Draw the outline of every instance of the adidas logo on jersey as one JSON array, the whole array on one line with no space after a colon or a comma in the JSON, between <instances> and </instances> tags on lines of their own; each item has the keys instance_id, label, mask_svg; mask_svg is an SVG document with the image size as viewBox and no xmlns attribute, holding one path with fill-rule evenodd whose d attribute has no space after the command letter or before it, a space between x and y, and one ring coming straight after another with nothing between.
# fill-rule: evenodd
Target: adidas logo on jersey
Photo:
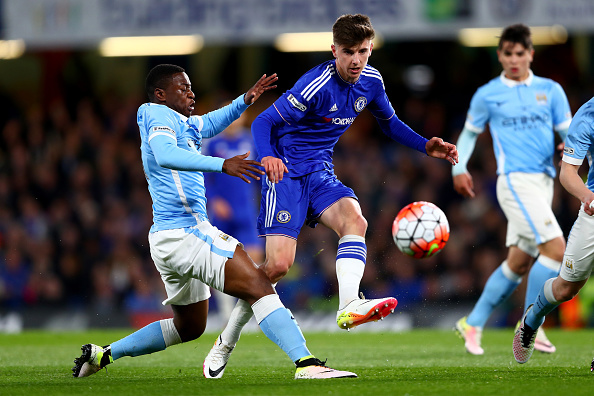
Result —
<instances>
[{"instance_id":1,"label":"adidas logo on jersey","mask_svg":"<svg viewBox=\"0 0 594 396\"><path fill-rule=\"evenodd\" d=\"M335 104L334 104L329 111L332 112L338 111L337 105Z\"/></svg>"}]
</instances>

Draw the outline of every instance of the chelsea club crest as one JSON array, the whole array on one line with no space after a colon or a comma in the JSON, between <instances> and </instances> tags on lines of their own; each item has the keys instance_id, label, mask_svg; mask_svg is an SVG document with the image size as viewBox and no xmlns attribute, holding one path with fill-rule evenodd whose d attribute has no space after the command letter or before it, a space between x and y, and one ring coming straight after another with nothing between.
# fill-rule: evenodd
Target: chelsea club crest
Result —
<instances>
[{"instance_id":1,"label":"chelsea club crest","mask_svg":"<svg viewBox=\"0 0 594 396\"><path fill-rule=\"evenodd\" d=\"M290 221L291 217L290 213L288 211L282 210L277 213L277 220L281 223L286 223Z\"/></svg>"},{"instance_id":2,"label":"chelsea club crest","mask_svg":"<svg viewBox=\"0 0 594 396\"><path fill-rule=\"evenodd\" d=\"M367 99L364 97L360 97L355 101L354 106L355 110L358 112L360 112L366 107L367 103Z\"/></svg>"}]
</instances>

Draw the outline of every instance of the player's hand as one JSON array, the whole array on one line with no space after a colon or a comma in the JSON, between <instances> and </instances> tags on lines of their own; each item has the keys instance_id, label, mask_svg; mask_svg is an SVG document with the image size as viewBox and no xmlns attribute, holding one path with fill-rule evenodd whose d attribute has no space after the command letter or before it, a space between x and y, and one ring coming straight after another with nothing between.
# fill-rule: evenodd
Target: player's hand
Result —
<instances>
[{"instance_id":1,"label":"player's hand","mask_svg":"<svg viewBox=\"0 0 594 396\"><path fill-rule=\"evenodd\" d=\"M453 177L453 181L454 189L460 194L465 197L469 198L473 198L475 197L473 180L471 175L468 173L463 173Z\"/></svg>"},{"instance_id":2,"label":"player's hand","mask_svg":"<svg viewBox=\"0 0 594 396\"><path fill-rule=\"evenodd\" d=\"M233 214L233 209L229 202L222 198L217 196L210 199L208 199L209 209L211 209L215 217L222 220L228 220L232 218Z\"/></svg>"},{"instance_id":3,"label":"player's hand","mask_svg":"<svg viewBox=\"0 0 594 396\"><path fill-rule=\"evenodd\" d=\"M254 103L261 95L263 93L269 90L274 89L278 86L276 85L270 85L275 83L278 79L277 74L275 73L267 77L265 73L256 83L256 84L247 91L244 97L244 102L246 105L250 105Z\"/></svg>"},{"instance_id":4,"label":"player's hand","mask_svg":"<svg viewBox=\"0 0 594 396\"><path fill-rule=\"evenodd\" d=\"M594 195L592 195L588 197L584 203L584 210L588 215L593 216L594 214Z\"/></svg>"},{"instance_id":5,"label":"player's hand","mask_svg":"<svg viewBox=\"0 0 594 396\"><path fill-rule=\"evenodd\" d=\"M249 150L247 153L224 160L222 172L233 176L238 177L248 183L252 183L246 176L256 180L260 180L260 177L257 175L263 175L264 171L255 167L256 166L263 166L260 162L252 160L246 160L250 153Z\"/></svg>"},{"instance_id":6,"label":"player's hand","mask_svg":"<svg viewBox=\"0 0 594 396\"><path fill-rule=\"evenodd\" d=\"M425 147L428 155L436 158L445 159L453 165L458 164L458 153L457 149L455 145L447 142L444 142L442 138L434 137L427 142Z\"/></svg>"},{"instance_id":7,"label":"player's hand","mask_svg":"<svg viewBox=\"0 0 594 396\"><path fill-rule=\"evenodd\" d=\"M282 160L278 158L270 156L262 158L262 164L265 170L266 176L267 174L268 179L274 183L277 183L283 179L284 173L288 173L288 169Z\"/></svg>"}]
</instances>

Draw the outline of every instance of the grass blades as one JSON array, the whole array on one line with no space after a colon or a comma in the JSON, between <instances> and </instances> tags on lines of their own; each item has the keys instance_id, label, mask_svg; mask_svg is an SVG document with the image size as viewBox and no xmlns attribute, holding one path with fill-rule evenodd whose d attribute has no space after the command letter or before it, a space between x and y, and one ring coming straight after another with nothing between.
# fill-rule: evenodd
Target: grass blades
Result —
<instances>
[{"instance_id":1,"label":"grass blades","mask_svg":"<svg viewBox=\"0 0 594 396\"><path fill-rule=\"evenodd\" d=\"M222 379L206 380L202 375L202 363L217 334L206 334L196 341L172 347L162 352L135 358L122 358L90 378L74 379L70 371L83 343L107 344L128 335L131 330L110 330L68 333L29 331L16 335L0 335L0 395L86 395L90 394L159 396L166 395L375 395L505 395L538 396L591 394L594 384L594 374L590 374L590 363L594 355L594 330L569 331L547 329L547 335L557 347L557 353L549 355L536 352L526 365L516 364L511 353L513 329L485 330L483 340L484 356L473 356L465 352L463 342L451 331L422 329L400 333L369 333L357 329L350 332L328 333L305 333L309 348L321 360L327 359L330 367L352 371L360 376L356 379L324 380L294 380L294 366L285 354L261 333L244 334L234 352Z\"/></svg>"}]
</instances>

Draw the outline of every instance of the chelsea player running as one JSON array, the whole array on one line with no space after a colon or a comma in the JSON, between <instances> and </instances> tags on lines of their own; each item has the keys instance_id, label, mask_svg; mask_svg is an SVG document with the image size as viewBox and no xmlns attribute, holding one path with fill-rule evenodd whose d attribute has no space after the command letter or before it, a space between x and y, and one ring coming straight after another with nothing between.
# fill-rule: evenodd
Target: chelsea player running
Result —
<instances>
[{"instance_id":1,"label":"chelsea player running","mask_svg":"<svg viewBox=\"0 0 594 396\"><path fill-rule=\"evenodd\" d=\"M436 137L429 140L419 135L398 119L385 91L382 75L367 63L372 52L375 33L369 18L363 14L340 16L333 25L333 43L331 47L334 58L308 71L270 107L258 116L251 125L259 156L266 172L266 179L262 184L262 198L258 226L259 235L266 237L266 258L264 268L271 282L277 282L288 272L294 261L298 235L304 222L313 228L319 223L335 231L340 238L336 259L340 306L337 315L337 324L343 330L371 321L375 321L392 313L397 303L396 298L365 299L358 296L360 282L365 268L366 252L365 236L367 225L356 196L352 189L342 184L333 171L332 155L335 143L366 107L375 116L383 131L394 140L430 156L447 160L455 165L458 155L455 146ZM239 301L236 306L226 327L216 341L204 362L205 376L211 370L219 370L216 378L220 378L243 327L252 316L250 306Z\"/></svg>"},{"instance_id":2,"label":"chelsea player running","mask_svg":"<svg viewBox=\"0 0 594 396\"><path fill-rule=\"evenodd\" d=\"M83 345L81 354L72 370L74 377L85 377L93 374L114 361L125 356L139 356L163 350L169 346L193 340L201 336L206 326L210 293L209 286L246 301L251 308L262 331L286 353L296 365L295 379L357 377L354 373L332 369L311 355L299 328L277 295L264 271L253 262L237 239L222 232L208 222L206 206L203 172L223 172L249 182L248 177L259 179L257 175L265 173L255 167L259 162L245 159L249 153L226 159L201 155L202 138L210 138L222 131L265 91L275 88L276 74L268 77L262 76L254 86L227 106L202 116L192 116L195 100L190 81L183 68L162 63L149 72L146 82L146 89L150 102L139 106L137 117L141 139L142 162L153 204L153 225L150 230L149 241L151 255L165 285L167 298L162 304L171 304L174 314L173 318L157 321L105 347L89 344Z\"/></svg>"},{"instance_id":3,"label":"chelsea player running","mask_svg":"<svg viewBox=\"0 0 594 396\"><path fill-rule=\"evenodd\" d=\"M466 168L477 138L488 122L492 137L497 166L497 199L508 221L506 245L509 249L507 258L489 278L479 299L468 316L457 321L454 327L464 340L466 349L470 354L481 355L485 352L481 346L482 330L494 309L513 293L529 269L525 307L534 300L544 282L558 274L565 246L565 239L552 210L553 190L555 171L553 160L555 148L555 130L564 141L571 119L571 114L567 97L559 84L549 79L535 76L530 68L534 53L530 30L526 25L518 24L505 28L501 35L497 52L499 61L503 68L501 75L479 88L472 98L464 127L457 143L460 154L460 165L452 170L454 189L463 196L471 198L475 196L472 178ZM537 350L548 353L555 353L555 348L540 328L537 338Z\"/></svg>"},{"instance_id":4,"label":"chelsea player running","mask_svg":"<svg viewBox=\"0 0 594 396\"><path fill-rule=\"evenodd\" d=\"M560 182L567 191L582 202L581 206L569 236L560 272L556 278L547 280L541 288L537 296L531 301L513 338L513 352L515 359L518 363L526 363L531 357L534 349L537 330L545 320L545 316L562 303L575 297L589 278L594 268L594 169L592 162L594 151L594 98L592 98L577 111L570 125L565 145L560 172ZM590 167L585 185L578 172L586 156ZM590 370L594 370L594 360Z\"/></svg>"}]
</instances>

